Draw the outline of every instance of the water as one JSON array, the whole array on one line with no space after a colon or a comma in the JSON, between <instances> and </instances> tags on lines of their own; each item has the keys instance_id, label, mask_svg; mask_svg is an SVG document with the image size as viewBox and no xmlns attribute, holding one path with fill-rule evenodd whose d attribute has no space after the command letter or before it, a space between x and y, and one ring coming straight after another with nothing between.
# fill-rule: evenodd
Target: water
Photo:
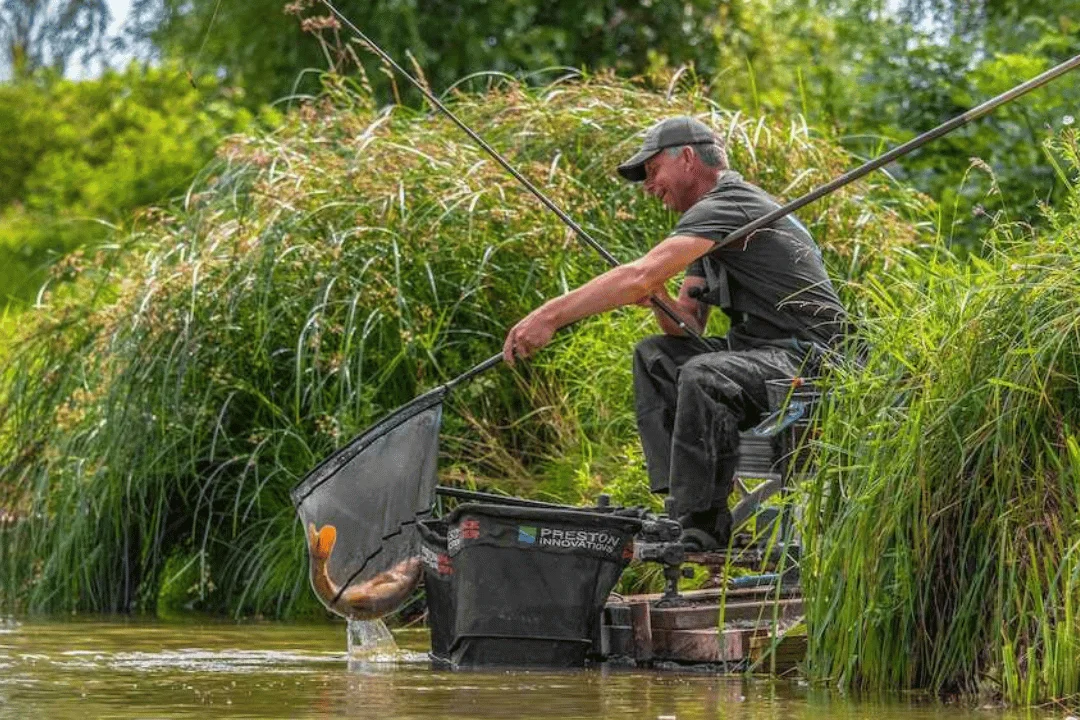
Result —
<instances>
[{"instance_id":1,"label":"water","mask_svg":"<svg viewBox=\"0 0 1080 720\"><path fill-rule=\"evenodd\" d=\"M818 720L840 718L978 720L1063 718L1063 713L1029 715L992 709L973 709L898 701L859 702L789 682L722 677L706 674L597 669L571 672L454 672L433 670L426 660L427 637L423 632L396 632L398 651L382 640L360 648L362 637L380 637L379 627L354 628L353 654L347 653L344 624L287 624L163 623L109 620L0 622L0 718L250 718L350 717L395 720L498 718L641 718L675 720L726 718Z\"/></svg>"},{"instance_id":2,"label":"water","mask_svg":"<svg viewBox=\"0 0 1080 720\"><path fill-rule=\"evenodd\" d=\"M401 660L401 650L398 646L391 632L382 620L362 621L349 620L346 628L347 654L350 662L365 662L369 663L396 662Z\"/></svg>"}]
</instances>

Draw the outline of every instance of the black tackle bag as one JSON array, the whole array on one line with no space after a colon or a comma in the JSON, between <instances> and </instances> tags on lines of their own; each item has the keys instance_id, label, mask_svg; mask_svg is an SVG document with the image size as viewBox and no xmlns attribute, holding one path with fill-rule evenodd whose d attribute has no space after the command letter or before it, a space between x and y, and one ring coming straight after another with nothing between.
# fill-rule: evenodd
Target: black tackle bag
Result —
<instances>
[{"instance_id":1,"label":"black tackle bag","mask_svg":"<svg viewBox=\"0 0 1080 720\"><path fill-rule=\"evenodd\" d=\"M431 654L437 660L448 661L454 637L454 608L452 592L453 562L448 553L447 540L447 521L443 519L430 519L419 522L418 527L421 540L421 556L423 567L425 592L428 609L428 623L431 635Z\"/></svg>"},{"instance_id":2,"label":"black tackle bag","mask_svg":"<svg viewBox=\"0 0 1080 720\"><path fill-rule=\"evenodd\" d=\"M605 601L633 554L633 537L642 525L637 517L575 509L537 508L480 503L461 504L442 521L423 521L420 526L423 541L433 655L458 667L505 666L582 667L591 652L598 650L600 620ZM444 551L447 561L439 561ZM445 527L445 542L440 534Z\"/></svg>"}]
</instances>

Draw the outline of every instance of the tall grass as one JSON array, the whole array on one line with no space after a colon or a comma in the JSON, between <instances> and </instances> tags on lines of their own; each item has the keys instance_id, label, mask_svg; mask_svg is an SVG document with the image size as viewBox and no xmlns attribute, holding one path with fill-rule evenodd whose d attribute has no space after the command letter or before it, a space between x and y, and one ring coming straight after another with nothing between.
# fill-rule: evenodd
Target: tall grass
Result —
<instances>
[{"instance_id":1,"label":"tall grass","mask_svg":"<svg viewBox=\"0 0 1080 720\"><path fill-rule=\"evenodd\" d=\"M1071 190L1061 212L1048 211L1043 230L1003 225L987 238L981 256L960 261L941 246L897 253L897 264L856 287L868 357L864 368L842 368L833 374L818 438L818 474L809 487L804 574L808 598L809 670L816 679L862 689L926 688L937 692L988 693L1026 704L1080 699L1080 453L1080 163L1076 135L1067 135L1049 148Z\"/></svg>"},{"instance_id":2,"label":"tall grass","mask_svg":"<svg viewBox=\"0 0 1080 720\"><path fill-rule=\"evenodd\" d=\"M72 257L55 272L78 280L57 288L40 310L21 316L2 384L0 507L6 514L0 553L0 597L6 606L35 611L117 611L188 606L237 614L292 615L317 609L306 588L302 536L286 493L320 459L384 413L498 350L507 326L544 300L603 271L603 262L578 246L565 228L441 117L403 107L375 108L364 90L336 78L323 97L291 114L273 135L231 137L180 204L147 217L140 232L94 258ZM505 83L482 95L454 95L453 107L619 257L630 260L666 234L675 218L613 175L614 166L635 149L635 133L662 115L697 112L728 137L733 164L781 197L793 197L850 165L850 157L794 119L751 119L712 107L696 87L670 98L607 78L577 78L535 90ZM445 418L443 480L575 500L609 486L620 500L645 499L647 486L633 426L629 377L632 345L654 329L645 310L634 309L581 323L520 371L496 370L456 392ZM849 189L817 206L803 218L816 232L838 277L855 278L881 264L877 249L910 243L917 232L902 215L922 211L921 199L881 178Z\"/></svg>"}]
</instances>

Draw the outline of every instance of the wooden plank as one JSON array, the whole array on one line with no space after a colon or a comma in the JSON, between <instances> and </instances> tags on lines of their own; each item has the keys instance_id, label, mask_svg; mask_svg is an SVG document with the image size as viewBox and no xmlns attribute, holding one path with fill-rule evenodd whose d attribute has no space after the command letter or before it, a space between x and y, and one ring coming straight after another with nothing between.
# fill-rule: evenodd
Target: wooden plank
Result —
<instances>
[{"instance_id":1,"label":"wooden plank","mask_svg":"<svg viewBox=\"0 0 1080 720\"><path fill-rule=\"evenodd\" d=\"M790 671L796 668L798 663L805 659L807 647L807 636L803 634L787 634L782 636L773 653L774 660L767 656L774 642L774 637L771 632L758 630L751 637L749 643L749 656L752 662L760 664L757 670L769 672L774 664L776 673L782 673Z\"/></svg>"},{"instance_id":2,"label":"wooden plank","mask_svg":"<svg viewBox=\"0 0 1080 720\"><path fill-rule=\"evenodd\" d=\"M741 660L747 655L751 630L731 629L720 632L714 629L679 630L657 629L653 631L654 654L656 658L686 662L732 662Z\"/></svg>"},{"instance_id":3,"label":"wooden plank","mask_svg":"<svg viewBox=\"0 0 1080 720\"><path fill-rule=\"evenodd\" d=\"M727 603L724 608L723 617L724 622L755 620L769 621L773 619L774 613L779 620L785 620L803 615L803 599L799 597L776 601Z\"/></svg>"},{"instance_id":4,"label":"wooden plank","mask_svg":"<svg viewBox=\"0 0 1080 720\"><path fill-rule=\"evenodd\" d=\"M646 602L635 602L630 605L631 613L631 624L633 652L633 657L638 661L647 661L653 659L653 640L650 613L650 605Z\"/></svg>"},{"instance_id":5,"label":"wooden plank","mask_svg":"<svg viewBox=\"0 0 1080 720\"><path fill-rule=\"evenodd\" d=\"M715 628L719 625L719 604L705 604L692 606L663 608L653 607L651 615L651 624L654 629L680 630Z\"/></svg>"},{"instance_id":6,"label":"wooden plank","mask_svg":"<svg viewBox=\"0 0 1080 720\"><path fill-rule=\"evenodd\" d=\"M659 628L675 630L713 628L720 624L720 605L705 604L677 607L652 607L651 624L654 629ZM802 615L802 598L776 600L766 599L727 603L724 608L724 622L752 620L771 620L776 612L781 620Z\"/></svg>"},{"instance_id":7,"label":"wooden plank","mask_svg":"<svg viewBox=\"0 0 1080 720\"><path fill-rule=\"evenodd\" d=\"M756 597L773 597L777 595L777 588L771 584L766 586L734 589L712 588L684 591L679 594L683 600L692 603L718 602L722 595L730 602L735 599L746 599ZM645 601L654 602L660 600L662 596L660 593L625 596L621 602L630 602ZM791 597L801 595L801 588L797 585L792 585L779 588L779 597Z\"/></svg>"}]
</instances>

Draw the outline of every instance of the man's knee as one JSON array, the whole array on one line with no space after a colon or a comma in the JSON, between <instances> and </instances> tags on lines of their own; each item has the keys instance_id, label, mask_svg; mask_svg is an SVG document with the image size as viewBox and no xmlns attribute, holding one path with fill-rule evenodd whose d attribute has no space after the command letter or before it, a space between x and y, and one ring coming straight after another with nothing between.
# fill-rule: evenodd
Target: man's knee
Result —
<instances>
[{"instance_id":1,"label":"man's knee","mask_svg":"<svg viewBox=\"0 0 1080 720\"><path fill-rule=\"evenodd\" d=\"M649 373L657 361L669 355L669 337L665 335L653 335L642 340L635 345L633 367L635 375Z\"/></svg>"},{"instance_id":2,"label":"man's knee","mask_svg":"<svg viewBox=\"0 0 1080 720\"><path fill-rule=\"evenodd\" d=\"M680 368L678 382L680 396L685 391L706 393L716 401L723 402L737 399L744 390L735 376L727 370L724 353L711 353L690 359Z\"/></svg>"},{"instance_id":3,"label":"man's knee","mask_svg":"<svg viewBox=\"0 0 1080 720\"><path fill-rule=\"evenodd\" d=\"M635 359L646 359L655 357L664 354L665 342L668 336L662 335L653 335L643 339L636 344L635 349Z\"/></svg>"}]
</instances>

